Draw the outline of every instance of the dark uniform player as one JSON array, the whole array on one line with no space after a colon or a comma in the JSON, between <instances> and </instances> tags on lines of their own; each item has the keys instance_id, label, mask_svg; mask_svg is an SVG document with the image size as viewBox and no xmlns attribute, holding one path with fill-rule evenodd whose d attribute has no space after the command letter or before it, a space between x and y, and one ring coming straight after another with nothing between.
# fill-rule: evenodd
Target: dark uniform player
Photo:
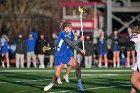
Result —
<instances>
[{"instance_id":1,"label":"dark uniform player","mask_svg":"<svg viewBox=\"0 0 140 93\"><path fill-rule=\"evenodd\" d=\"M130 67L130 63L131 59L130 61L132 55L132 64L136 63L135 62L135 46L133 45L129 47L126 47L126 54L127 52L126 61L127 62L126 67ZM129 41L130 41L131 38L133 34L132 31L131 27L128 27L128 33L126 37L126 40Z\"/></svg>"}]
</instances>

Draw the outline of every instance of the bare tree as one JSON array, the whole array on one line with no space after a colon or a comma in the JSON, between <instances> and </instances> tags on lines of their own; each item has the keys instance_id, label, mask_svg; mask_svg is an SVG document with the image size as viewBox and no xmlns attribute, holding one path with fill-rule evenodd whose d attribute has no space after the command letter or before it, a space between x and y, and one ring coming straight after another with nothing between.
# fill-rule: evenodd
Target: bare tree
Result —
<instances>
[{"instance_id":1,"label":"bare tree","mask_svg":"<svg viewBox=\"0 0 140 93\"><path fill-rule=\"evenodd\" d=\"M14 40L15 35L22 31L24 35L27 35L29 30L31 30L33 27L36 31L37 32L42 32L49 33L55 31L53 30L58 30L58 23L60 23L60 13L59 0L53 0L53 3L52 0L0 0L0 29L4 28L7 32L5 32L12 41ZM2 32L4 32L3 30Z\"/></svg>"}]
</instances>

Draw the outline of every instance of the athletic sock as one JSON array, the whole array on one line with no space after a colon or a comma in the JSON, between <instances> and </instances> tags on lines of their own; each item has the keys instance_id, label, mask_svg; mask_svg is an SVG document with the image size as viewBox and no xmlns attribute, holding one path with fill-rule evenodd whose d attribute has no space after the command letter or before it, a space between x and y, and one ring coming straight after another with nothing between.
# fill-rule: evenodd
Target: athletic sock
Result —
<instances>
[{"instance_id":1,"label":"athletic sock","mask_svg":"<svg viewBox=\"0 0 140 93\"><path fill-rule=\"evenodd\" d=\"M77 85L79 91L84 91L81 81L81 79L79 79Z\"/></svg>"},{"instance_id":2,"label":"athletic sock","mask_svg":"<svg viewBox=\"0 0 140 93\"><path fill-rule=\"evenodd\" d=\"M78 85L80 83L81 85L81 79L79 79L78 81Z\"/></svg>"}]
</instances>

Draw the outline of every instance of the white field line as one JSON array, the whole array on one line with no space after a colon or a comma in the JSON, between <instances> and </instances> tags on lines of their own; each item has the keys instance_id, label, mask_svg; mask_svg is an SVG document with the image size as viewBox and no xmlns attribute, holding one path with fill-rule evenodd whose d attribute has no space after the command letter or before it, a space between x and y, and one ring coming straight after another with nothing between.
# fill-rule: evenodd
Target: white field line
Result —
<instances>
[{"instance_id":1,"label":"white field line","mask_svg":"<svg viewBox=\"0 0 140 93\"><path fill-rule=\"evenodd\" d=\"M132 86L130 85L115 85L117 86L113 86L103 87L99 87L89 88L83 89L86 90L91 90L104 89L113 88L125 86L127 87L128 86ZM50 93L61 93L73 91L74 90L65 90L63 91L51 92L47 92Z\"/></svg>"},{"instance_id":2,"label":"white field line","mask_svg":"<svg viewBox=\"0 0 140 93\"><path fill-rule=\"evenodd\" d=\"M82 78L86 78L87 80L87 78L100 77L105 77L116 76L120 76L129 75L127 74L120 75L118 74L82 74ZM38 80L29 80L15 81L16 82L34 82L47 81L52 80L50 79L42 79ZM89 90L102 89L107 88L120 87L118 86L111 86L107 87L97 87L91 88L87 88L84 90ZM33 91L37 90L41 90L39 89L35 89L31 90L27 90L16 92L13 93L24 93ZM74 90L64 90L64 91L50 92L48 93L60 93L72 91ZM6 83L10 83L8 82L0 82L0 84ZM76 79L76 77L74 77L69 79L73 80L71 79ZM129 85L120 85L123 86L131 86ZM42 91L43 91L43 90L42 89Z\"/></svg>"},{"instance_id":3,"label":"white field line","mask_svg":"<svg viewBox=\"0 0 140 93\"><path fill-rule=\"evenodd\" d=\"M28 82L26 83L33 82L37 82L46 81L50 81L52 79L40 79L38 80L24 80L18 81L20 80L16 81L12 80L12 81L17 82L26 82L24 83ZM5 83L10 83L8 82L0 82L0 84Z\"/></svg>"},{"instance_id":4,"label":"white field line","mask_svg":"<svg viewBox=\"0 0 140 93\"><path fill-rule=\"evenodd\" d=\"M122 74L124 75L120 74L121 75L117 74L84 74L80 75L83 77L81 77L82 79L84 78L88 79L87 78L100 77L106 77L117 76L121 76L130 75L128 74ZM44 79L32 80L24 80L18 81L20 80L16 81L12 80L12 81L17 82L37 82L50 81L51 79L52 78L48 79ZM71 80L78 78L76 77L71 77L73 78L68 78ZM6 83L10 83L8 82L2 82L1 80L0 84Z\"/></svg>"},{"instance_id":5,"label":"white field line","mask_svg":"<svg viewBox=\"0 0 140 93\"><path fill-rule=\"evenodd\" d=\"M0 72L42 72L51 73L55 71L53 70L0 70ZM131 70L81 70L81 72L131 72ZM62 70L62 72L65 72L67 70ZM71 70L71 72L75 72L75 70Z\"/></svg>"},{"instance_id":6,"label":"white field line","mask_svg":"<svg viewBox=\"0 0 140 93\"><path fill-rule=\"evenodd\" d=\"M122 86L127 87L132 85L115 85L117 86L111 86L105 87L101 87L87 88L83 89L86 90L91 90L104 89L113 88L120 87L124 87ZM63 93L72 91L76 91L74 90L62 90L64 91L51 92L47 92L50 93ZM41 90L39 89L36 89L32 90L28 90L16 92L13 93L24 93L33 91L37 90ZM43 91L43 90L42 89L42 91Z\"/></svg>"},{"instance_id":7,"label":"white field line","mask_svg":"<svg viewBox=\"0 0 140 93\"><path fill-rule=\"evenodd\" d=\"M94 76L98 76L96 77L101 76L118 76L120 74L83 74L80 76L87 76L85 77Z\"/></svg>"},{"instance_id":8,"label":"white field line","mask_svg":"<svg viewBox=\"0 0 140 93\"><path fill-rule=\"evenodd\" d=\"M0 84L9 83L7 82L0 82Z\"/></svg>"},{"instance_id":9,"label":"white field line","mask_svg":"<svg viewBox=\"0 0 140 93\"><path fill-rule=\"evenodd\" d=\"M27 93L33 91L37 91L41 89L34 89L32 90L28 90L16 92L13 93Z\"/></svg>"}]
</instances>

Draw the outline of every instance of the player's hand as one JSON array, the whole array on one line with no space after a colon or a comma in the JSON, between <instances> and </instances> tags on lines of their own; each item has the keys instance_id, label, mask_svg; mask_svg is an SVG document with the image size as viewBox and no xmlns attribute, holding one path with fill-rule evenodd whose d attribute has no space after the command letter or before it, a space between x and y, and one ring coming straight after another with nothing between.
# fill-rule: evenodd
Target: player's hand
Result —
<instances>
[{"instance_id":1,"label":"player's hand","mask_svg":"<svg viewBox=\"0 0 140 93\"><path fill-rule=\"evenodd\" d=\"M81 41L84 41L84 38L86 37L82 36L80 38Z\"/></svg>"},{"instance_id":2,"label":"player's hand","mask_svg":"<svg viewBox=\"0 0 140 93\"><path fill-rule=\"evenodd\" d=\"M85 54L86 52L86 50L81 50L81 53Z\"/></svg>"}]
</instances>

